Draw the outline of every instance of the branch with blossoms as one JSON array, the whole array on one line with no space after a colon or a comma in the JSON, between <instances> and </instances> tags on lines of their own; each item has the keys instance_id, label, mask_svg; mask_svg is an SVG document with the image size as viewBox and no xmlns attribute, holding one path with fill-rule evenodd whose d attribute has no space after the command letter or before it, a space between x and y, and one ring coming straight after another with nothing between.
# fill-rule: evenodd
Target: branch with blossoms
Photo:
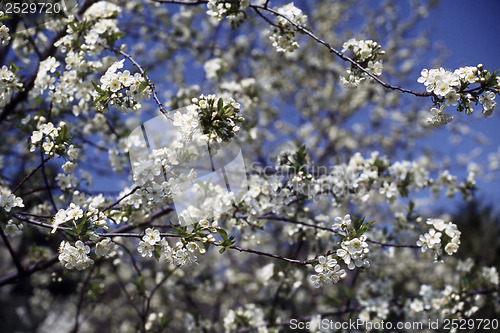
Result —
<instances>
[{"instance_id":1,"label":"branch with blossoms","mask_svg":"<svg viewBox=\"0 0 500 333\"><path fill-rule=\"evenodd\" d=\"M268 23L279 28L283 27L273 22L264 16L262 12L267 12L287 22L298 31L308 36L319 44L320 44L327 48L329 51L345 61L346 61L372 79L386 88L399 91L421 97L429 97L434 95L428 92L418 92L403 88L398 86L394 86L388 83L383 81L376 75L364 67L357 61L347 56L343 53L336 49L327 42L314 34L311 30L303 25L299 24L278 10L270 8L268 5L269 1L262 5L249 4L249 8L251 8ZM210 2L206 0L189 1L167 0L155 0L155 2L170 4L187 5L197 5L206 4ZM222 3L226 1L221 1Z\"/></svg>"},{"instance_id":2,"label":"branch with blossoms","mask_svg":"<svg viewBox=\"0 0 500 333\"><path fill-rule=\"evenodd\" d=\"M375 41L359 41L352 39L344 44L342 52L332 46L326 41L318 36L310 29L306 27L306 17L301 11L291 4L275 9L269 7L269 0L263 5L253 4L246 2L215 0L180 1L176 0L154 0L160 3L184 5L196 5L207 4L209 14L221 20L227 16L232 23L236 20L239 25L244 18L241 14L247 8L252 8L258 16L276 29L274 34L270 37L278 52L292 52L300 46L295 40L295 31L302 33L327 49L341 59L351 64L351 68L347 68L347 78L341 78L343 84L347 87L354 88L366 79L376 82L387 89L394 90L420 97L432 97L434 106L430 111L432 115L426 121L432 126L442 126L453 120L452 116L444 110L449 105L457 106L458 112L465 111L468 115L473 112L472 103L483 105L482 113L486 118L490 115L497 104L494 100L495 96L500 94L500 79L497 75L498 71L484 70L482 63L474 67L469 66L458 69L453 73L442 69L423 70L418 82L425 84L427 92L419 92L390 84L379 77L382 73L382 62L377 58L385 53ZM277 18L277 22L273 22L262 13L267 12ZM226 4L237 6L234 13L226 9ZM344 53L349 49L355 53L351 58ZM479 87L469 88L469 84L478 83Z\"/></svg>"},{"instance_id":3,"label":"branch with blossoms","mask_svg":"<svg viewBox=\"0 0 500 333\"><path fill-rule=\"evenodd\" d=\"M173 118L169 115L167 111L159 99L156 87L153 81L148 78L146 71L132 56L125 52L119 49L100 43L101 46L122 56L129 60L139 71L144 78L146 83L150 87L153 98L158 106L161 113L165 115L168 119L173 120Z\"/></svg>"}]
</instances>

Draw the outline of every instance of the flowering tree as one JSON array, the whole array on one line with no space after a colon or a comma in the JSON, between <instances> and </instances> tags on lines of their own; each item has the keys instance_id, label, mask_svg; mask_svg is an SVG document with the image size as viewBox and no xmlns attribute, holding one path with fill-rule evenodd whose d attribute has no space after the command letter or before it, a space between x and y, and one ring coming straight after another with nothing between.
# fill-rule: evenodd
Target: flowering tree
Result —
<instances>
[{"instance_id":1,"label":"flowering tree","mask_svg":"<svg viewBox=\"0 0 500 333\"><path fill-rule=\"evenodd\" d=\"M11 330L74 332L284 332L297 329L314 332L345 330L396 329L396 323L421 323L425 329L498 328L494 314L500 310L495 252L483 261L481 245L476 252L461 247L489 232L493 249L499 249L495 222L477 234L465 217L452 218L450 204L473 199L481 164L470 163L464 180L452 173L436 151L426 149L419 142L439 129L464 130L466 124L453 120L452 114L464 111L470 117L492 115L500 84L495 72L478 65L455 69L433 68L425 63L426 38L411 33L433 4L412 3L409 16L402 20L397 2L388 1L367 9L362 1L353 0L286 3L278 0L120 0L108 1L86 0L72 5L52 0L51 7L28 6L25 12L14 4L1 2L1 34L0 161L1 285L2 321ZM227 187L202 178L194 162L209 160L214 171L214 157L225 150L229 141L241 148L245 166ZM151 144L141 136L150 134L142 124L160 113L160 142L168 136L168 145ZM207 146L208 154L192 149L192 144ZM355 327L334 325L350 320L361 324ZM490 155L490 169L495 170L498 156ZM198 195L197 205L180 206ZM189 196L181 196L188 183L193 185ZM412 331L419 326L403 326L397 331Z\"/></svg>"}]
</instances>

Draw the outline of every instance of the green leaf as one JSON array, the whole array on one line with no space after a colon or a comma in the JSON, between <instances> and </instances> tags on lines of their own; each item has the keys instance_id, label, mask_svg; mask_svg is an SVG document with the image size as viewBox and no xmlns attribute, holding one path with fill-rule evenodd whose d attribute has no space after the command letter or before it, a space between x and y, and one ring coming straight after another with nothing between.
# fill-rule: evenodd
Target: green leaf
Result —
<instances>
[{"instance_id":1,"label":"green leaf","mask_svg":"<svg viewBox=\"0 0 500 333\"><path fill-rule=\"evenodd\" d=\"M224 229L220 228L216 230L218 231L218 232L224 241L228 240L228 236L227 233ZM233 235L232 237L234 237Z\"/></svg>"},{"instance_id":2,"label":"green leaf","mask_svg":"<svg viewBox=\"0 0 500 333\"><path fill-rule=\"evenodd\" d=\"M224 103L222 98L219 98L218 101L217 109L219 114L222 114L223 113L223 109Z\"/></svg>"},{"instance_id":3,"label":"green leaf","mask_svg":"<svg viewBox=\"0 0 500 333\"><path fill-rule=\"evenodd\" d=\"M141 93L149 86L149 82L146 80L142 82L141 83L139 86L139 93Z\"/></svg>"},{"instance_id":4,"label":"green leaf","mask_svg":"<svg viewBox=\"0 0 500 333\"><path fill-rule=\"evenodd\" d=\"M102 88L93 81L91 81L92 85L93 85L97 92L101 93L104 92Z\"/></svg>"},{"instance_id":5,"label":"green leaf","mask_svg":"<svg viewBox=\"0 0 500 333\"><path fill-rule=\"evenodd\" d=\"M371 225L376 221L369 221L371 222L367 222L362 225L357 232L357 237L359 237L365 233L366 232L370 230L371 230Z\"/></svg>"},{"instance_id":6,"label":"green leaf","mask_svg":"<svg viewBox=\"0 0 500 333\"><path fill-rule=\"evenodd\" d=\"M161 255L161 248L157 246L155 246L154 249L153 253L156 259L159 260Z\"/></svg>"},{"instance_id":7,"label":"green leaf","mask_svg":"<svg viewBox=\"0 0 500 333\"><path fill-rule=\"evenodd\" d=\"M24 67L18 67L12 62L10 62L9 65L10 70L15 74Z\"/></svg>"}]
</instances>

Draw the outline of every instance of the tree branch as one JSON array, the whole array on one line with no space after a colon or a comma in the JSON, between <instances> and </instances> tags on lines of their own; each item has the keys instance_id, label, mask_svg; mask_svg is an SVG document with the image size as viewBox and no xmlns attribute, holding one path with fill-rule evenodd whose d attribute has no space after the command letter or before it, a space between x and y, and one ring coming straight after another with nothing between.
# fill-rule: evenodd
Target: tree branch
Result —
<instances>
[{"instance_id":1,"label":"tree branch","mask_svg":"<svg viewBox=\"0 0 500 333\"><path fill-rule=\"evenodd\" d=\"M363 67L357 62L331 46L331 45L317 36L310 30L305 28L291 20L286 16L282 14L277 11L266 6L258 5L250 5L251 8L264 10L278 17L281 17L285 19L296 28L300 32L307 35L318 43L324 46L332 53L356 67L371 78L386 88L399 91L421 97L427 97L435 95L429 92L422 93L403 88L399 86L394 86L387 83L383 81L375 75Z\"/></svg>"},{"instance_id":2,"label":"tree branch","mask_svg":"<svg viewBox=\"0 0 500 333\"><path fill-rule=\"evenodd\" d=\"M2 228L0 226L0 235L4 242L12 258L17 269L18 274L24 274L25 270L21 263L17 257L17 256L4 232Z\"/></svg>"},{"instance_id":3,"label":"tree branch","mask_svg":"<svg viewBox=\"0 0 500 333\"><path fill-rule=\"evenodd\" d=\"M49 267L58 261L59 254L55 254L49 258L45 260L41 260L37 262L26 268L22 274L18 272L11 273L4 276L0 278L0 286L15 282L19 279L31 275L37 271L45 269Z\"/></svg>"},{"instance_id":4,"label":"tree branch","mask_svg":"<svg viewBox=\"0 0 500 333\"><path fill-rule=\"evenodd\" d=\"M30 177L38 170L48 161L50 160L50 157L45 157L47 158L43 159L41 163L27 175L23 178L21 182L12 190L12 193L15 193Z\"/></svg>"}]
</instances>

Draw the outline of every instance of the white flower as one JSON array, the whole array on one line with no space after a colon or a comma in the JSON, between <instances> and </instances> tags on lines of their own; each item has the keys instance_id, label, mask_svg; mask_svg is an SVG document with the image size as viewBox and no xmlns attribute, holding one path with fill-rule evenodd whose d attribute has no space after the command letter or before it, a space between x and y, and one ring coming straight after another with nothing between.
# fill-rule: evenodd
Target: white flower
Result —
<instances>
[{"instance_id":1,"label":"white flower","mask_svg":"<svg viewBox=\"0 0 500 333\"><path fill-rule=\"evenodd\" d=\"M454 90L451 90L445 97L445 101L446 105L453 105L453 106L457 105L460 99L460 95Z\"/></svg>"},{"instance_id":2,"label":"white flower","mask_svg":"<svg viewBox=\"0 0 500 333\"><path fill-rule=\"evenodd\" d=\"M453 238L445 247L445 251L446 251L448 255L452 255L452 254L457 252L459 247L459 244L460 242L458 238Z\"/></svg>"},{"instance_id":3,"label":"white flower","mask_svg":"<svg viewBox=\"0 0 500 333\"><path fill-rule=\"evenodd\" d=\"M441 219L429 219L425 222L428 224L432 226L438 231L442 231L445 229L446 225L446 223Z\"/></svg>"},{"instance_id":4,"label":"white flower","mask_svg":"<svg viewBox=\"0 0 500 333\"><path fill-rule=\"evenodd\" d=\"M175 261L179 266L183 266L190 267L196 264L197 266L197 257L189 251L185 249L180 249L176 251L175 256Z\"/></svg>"},{"instance_id":5,"label":"white flower","mask_svg":"<svg viewBox=\"0 0 500 333\"><path fill-rule=\"evenodd\" d=\"M65 210L64 209L60 209L53 218L53 223L52 221L53 229L50 233L54 233L58 227L59 226L70 221L75 221L83 217L83 210L78 206L73 203L71 203L69 207Z\"/></svg>"},{"instance_id":6,"label":"white flower","mask_svg":"<svg viewBox=\"0 0 500 333\"><path fill-rule=\"evenodd\" d=\"M374 75L379 76L382 74L383 67L382 62L381 60L377 61L374 62L369 60L368 65L367 69L374 74Z\"/></svg>"},{"instance_id":7,"label":"white flower","mask_svg":"<svg viewBox=\"0 0 500 333\"><path fill-rule=\"evenodd\" d=\"M34 144L35 144L42 140L43 136L43 133L40 131L34 131L32 134L31 138L31 142Z\"/></svg>"},{"instance_id":8,"label":"white flower","mask_svg":"<svg viewBox=\"0 0 500 333\"><path fill-rule=\"evenodd\" d=\"M479 101L483 106L483 111L482 111L485 116L489 116L490 115L497 104L494 100L496 94L490 91L485 91L484 94L479 97Z\"/></svg>"},{"instance_id":9,"label":"white flower","mask_svg":"<svg viewBox=\"0 0 500 333\"><path fill-rule=\"evenodd\" d=\"M203 228L209 228L210 224L208 220L207 219L203 219L199 221L199 225Z\"/></svg>"},{"instance_id":10,"label":"white flower","mask_svg":"<svg viewBox=\"0 0 500 333\"><path fill-rule=\"evenodd\" d=\"M108 85L109 89L113 92L116 92L122 88L121 86L122 84L118 76L119 75L113 74L109 81Z\"/></svg>"},{"instance_id":11,"label":"white flower","mask_svg":"<svg viewBox=\"0 0 500 333\"><path fill-rule=\"evenodd\" d=\"M137 249L139 253L140 253L142 257L152 257L154 249L154 245L152 245L148 242L144 241L140 241Z\"/></svg>"},{"instance_id":12,"label":"white flower","mask_svg":"<svg viewBox=\"0 0 500 333\"><path fill-rule=\"evenodd\" d=\"M436 230L431 228L427 234L428 241L431 246L442 243L441 242L441 232L436 232Z\"/></svg>"},{"instance_id":13,"label":"white flower","mask_svg":"<svg viewBox=\"0 0 500 333\"><path fill-rule=\"evenodd\" d=\"M160 236L160 232L157 230L152 229L154 228L147 228L145 232L145 234L142 238L143 241L150 244L152 246L160 242L161 237Z\"/></svg>"},{"instance_id":14,"label":"white flower","mask_svg":"<svg viewBox=\"0 0 500 333\"><path fill-rule=\"evenodd\" d=\"M198 250L198 246L197 244L193 242L190 242L186 245L186 249L190 251L190 252L194 252L197 248Z\"/></svg>"},{"instance_id":15,"label":"white flower","mask_svg":"<svg viewBox=\"0 0 500 333\"><path fill-rule=\"evenodd\" d=\"M77 165L77 164L70 161L66 161L61 167L66 174L72 172L76 169Z\"/></svg>"},{"instance_id":16,"label":"white flower","mask_svg":"<svg viewBox=\"0 0 500 333\"><path fill-rule=\"evenodd\" d=\"M352 223L351 219L350 214L346 214L343 218L341 217L337 217L334 219L334 223L332 225L332 229L335 230L346 230L352 227Z\"/></svg>"},{"instance_id":17,"label":"white flower","mask_svg":"<svg viewBox=\"0 0 500 333\"><path fill-rule=\"evenodd\" d=\"M337 256L344 260L345 264L347 264L349 269L352 270L356 267L369 267L369 261L365 260L367 252L369 252L368 245L365 241L367 236L363 235L358 238L353 238L352 240L348 240L342 241L341 246L342 248L337 250Z\"/></svg>"},{"instance_id":18,"label":"white flower","mask_svg":"<svg viewBox=\"0 0 500 333\"><path fill-rule=\"evenodd\" d=\"M24 207L24 204L22 198L17 197L13 194L11 192L8 188L0 187L0 208L2 208L6 210L4 211L10 212L12 208L17 207Z\"/></svg>"},{"instance_id":19,"label":"white flower","mask_svg":"<svg viewBox=\"0 0 500 333\"><path fill-rule=\"evenodd\" d=\"M444 112L444 111L446 107L447 106L443 105L438 109L433 107L430 111L433 115L433 117L431 118L427 118L427 121L430 125L439 126L445 125L453 120L453 117L448 113Z\"/></svg>"},{"instance_id":20,"label":"white flower","mask_svg":"<svg viewBox=\"0 0 500 333\"><path fill-rule=\"evenodd\" d=\"M163 254L166 261L170 264L174 263L175 259L174 260L175 253L173 249L169 245L166 239L164 238L162 238L160 242L161 249Z\"/></svg>"},{"instance_id":21,"label":"white flower","mask_svg":"<svg viewBox=\"0 0 500 333\"><path fill-rule=\"evenodd\" d=\"M74 161L78 159L79 153L79 149L74 146L75 145L70 145L67 151L67 153L68 157L72 159Z\"/></svg>"},{"instance_id":22,"label":"white flower","mask_svg":"<svg viewBox=\"0 0 500 333\"><path fill-rule=\"evenodd\" d=\"M96 244L95 253L96 255L105 256L109 255L114 249L115 247L115 243L113 243L109 237L108 237Z\"/></svg>"},{"instance_id":23,"label":"white flower","mask_svg":"<svg viewBox=\"0 0 500 333\"><path fill-rule=\"evenodd\" d=\"M126 70L120 75L120 79L122 83L125 87L129 87L131 85L135 82L135 80L134 76L130 75L130 71Z\"/></svg>"},{"instance_id":24,"label":"white flower","mask_svg":"<svg viewBox=\"0 0 500 333\"><path fill-rule=\"evenodd\" d=\"M23 224L14 224L11 219L4 228L4 232L6 236L14 238L19 236L22 235L23 231Z\"/></svg>"},{"instance_id":25,"label":"white flower","mask_svg":"<svg viewBox=\"0 0 500 333\"><path fill-rule=\"evenodd\" d=\"M326 272L327 271L332 269L337 265L337 261L335 259L329 258L327 259L326 257L322 256L321 255L318 259L318 263L315 267L315 271L318 273Z\"/></svg>"},{"instance_id":26,"label":"white flower","mask_svg":"<svg viewBox=\"0 0 500 333\"><path fill-rule=\"evenodd\" d=\"M499 275L497 271L496 267L483 267L481 273L483 278L487 280L490 283L494 285L498 285L499 283Z\"/></svg>"},{"instance_id":27,"label":"white flower","mask_svg":"<svg viewBox=\"0 0 500 333\"><path fill-rule=\"evenodd\" d=\"M317 288L321 287L323 285L329 285L337 282L341 279L345 278L346 274L345 270L343 269L337 264L335 259L327 259L321 256L319 259L324 262L316 265L315 269L318 274L316 275L311 275L310 279L314 287ZM321 273L316 268L321 265Z\"/></svg>"}]
</instances>

